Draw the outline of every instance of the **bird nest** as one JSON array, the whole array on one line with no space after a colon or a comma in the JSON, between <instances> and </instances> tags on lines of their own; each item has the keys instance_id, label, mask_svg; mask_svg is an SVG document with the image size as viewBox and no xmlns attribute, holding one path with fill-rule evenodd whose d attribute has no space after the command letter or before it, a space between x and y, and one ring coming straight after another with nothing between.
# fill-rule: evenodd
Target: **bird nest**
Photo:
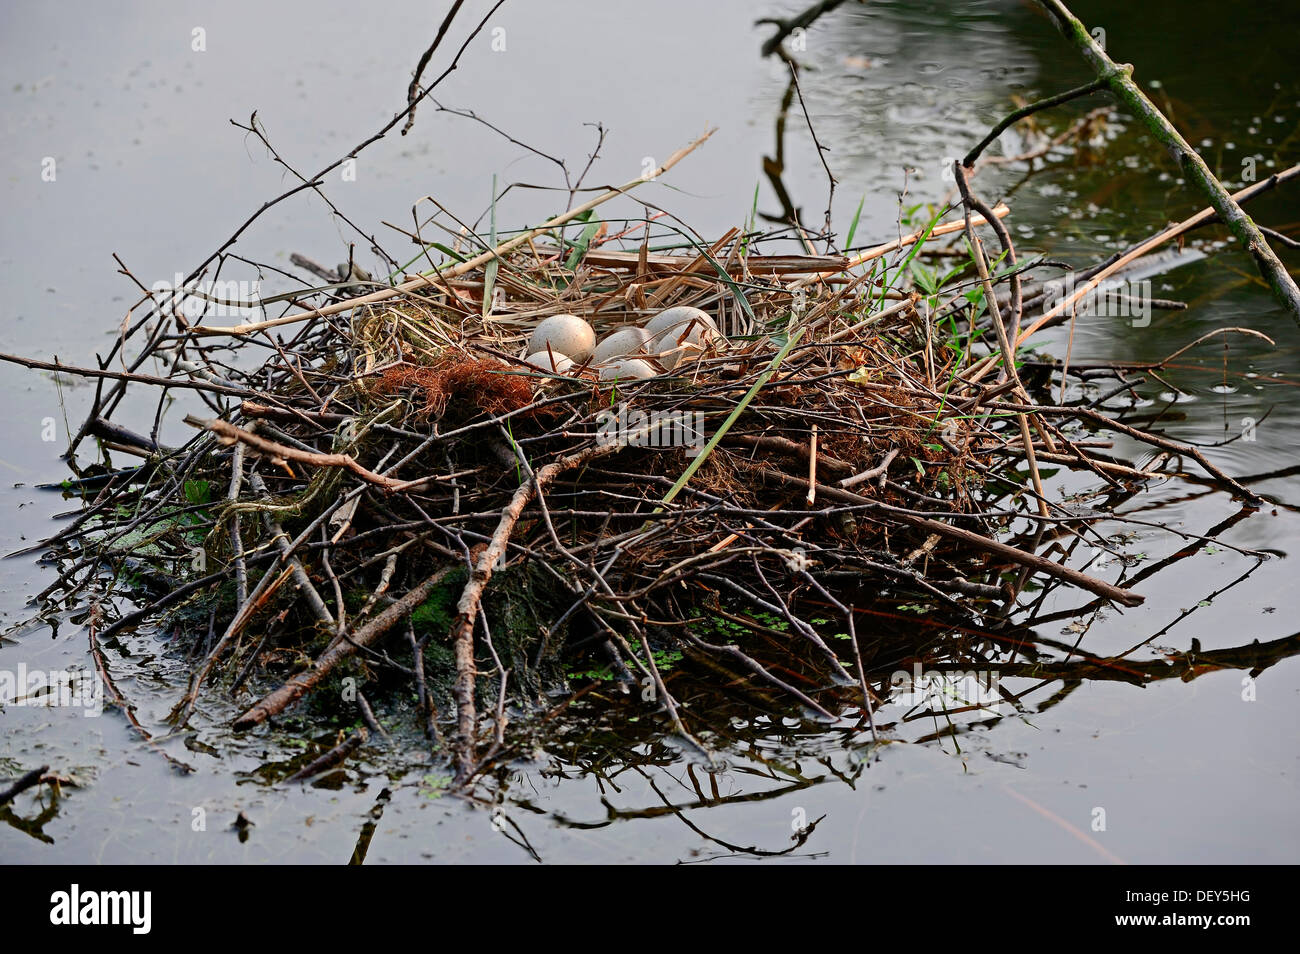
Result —
<instances>
[{"instance_id":1,"label":"bird nest","mask_svg":"<svg viewBox=\"0 0 1300 954\"><path fill-rule=\"evenodd\" d=\"M1091 520L1048 501L1041 483L1045 466L1076 469L1109 486L1151 476L1083 446L1100 413L1050 403L1048 378L1014 370L1021 295L1013 270L991 271L971 222L958 219L854 256L765 254L763 236L735 232L679 251L626 247L589 228L580 244L542 239L386 286L349 272L296 301L292 315L227 329L189 325L177 309L143 327L144 355L164 359L165 375L96 373L118 389L98 396L86 427L110 453L128 451L145 459L136 467L86 471L65 486L86 501L74 524L49 542L66 571L44 598L66 604L90 594L97 615L96 645L129 628L170 618L188 635L191 681L171 717L183 724L206 693L226 691L241 700L237 728L253 728L312 696L318 705L338 705L340 679L358 680L396 707L413 692L422 723L467 780L504 749L506 716L594 673L634 689L684 739L707 735L707 709L674 697L667 670L682 658L711 668L720 686L747 686L824 716L869 718L884 688L866 675L880 646L860 611L885 597L966 620L998 619L1031 577L1049 578L1131 606L1142 597L1037 552L1044 529L1079 528ZM537 324L552 314L578 315L602 336L672 307L701 308L717 330L671 361L645 350L652 377L610 375L586 357L558 373L525 361ZM110 420L127 389L196 392L209 406L186 445L172 449ZM890 289L917 251L961 230L970 238L945 297ZM381 723L361 693L365 722Z\"/></svg>"}]
</instances>

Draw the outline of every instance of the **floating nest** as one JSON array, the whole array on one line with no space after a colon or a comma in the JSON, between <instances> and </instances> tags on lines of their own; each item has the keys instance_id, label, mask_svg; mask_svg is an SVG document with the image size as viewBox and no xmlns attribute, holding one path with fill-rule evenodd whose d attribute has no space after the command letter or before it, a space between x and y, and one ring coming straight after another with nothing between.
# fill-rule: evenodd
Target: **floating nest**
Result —
<instances>
[{"instance_id":1,"label":"floating nest","mask_svg":"<svg viewBox=\"0 0 1300 954\"><path fill-rule=\"evenodd\" d=\"M465 782L509 748L509 714L550 707L594 673L635 693L682 738L707 747L709 706L675 697L665 674L684 661L707 668L720 690L817 714L865 720L889 688L871 676L883 658L903 662L967 622L994 630L1031 579L1086 588L1098 598L1134 606L1142 597L1039 550L1105 516L1048 500L1041 483L1045 467L1077 469L1108 488L1129 488L1155 475L1097 451L1090 432L1108 420L1088 404L1055 405L1048 392L1065 371L1049 361L1016 369L1022 312L1055 304L1022 288L1013 256L989 263L976 233L1007 213L972 204L973 220L946 209L925 230L852 256L764 253L782 238L734 230L713 242L651 251L647 221L613 235L593 220L576 243L555 229L500 246L487 262L464 255L395 285L372 283L357 269L314 269L331 283L296 295L287 315L227 328L191 325L174 300L131 329L144 344L130 372L60 369L100 379L86 432L110 453L143 457L138 467L94 467L63 486L85 500L72 526L47 542L64 573L43 596L50 606L90 601L94 652L124 629L167 620L186 635L192 678L171 719L183 725L207 693L234 693L243 711L234 726L248 730L298 705L356 705L373 731L415 699L419 722ZM586 359L557 374L525 362L530 334L547 315L576 314L602 335L686 305L704 311L718 330L672 361L645 350L653 377L612 377ZM187 417L195 435L177 449L114 422L132 407L126 394L196 394L210 409ZM862 615L886 596L896 605L923 605L954 628L928 631L908 648ZM905 284L908 264L939 250L951 271L942 290ZM1115 424L1177 458L1197 451ZM140 372L149 357L162 361L161 376ZM1251 495L1210 467L1212 481Z\"/></svg>"}]
</instances>

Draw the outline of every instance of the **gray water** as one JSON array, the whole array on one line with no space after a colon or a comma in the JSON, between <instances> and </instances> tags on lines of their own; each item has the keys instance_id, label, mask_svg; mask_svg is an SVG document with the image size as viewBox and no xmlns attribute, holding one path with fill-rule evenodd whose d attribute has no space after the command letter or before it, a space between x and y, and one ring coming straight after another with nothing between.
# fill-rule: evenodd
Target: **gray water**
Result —
<instances>
[{"instance_id":1,"label":"gray water","mask_svg":"<svg viewBox=\"0 0 1300 954\"><path fill-rule=\"evenodd\" d=\"M0 814L0 861L348 862L360 842L368 862L814 860L845 862L1295 862L1300 835L1295 815L1300 674L1291 648L1249 685L1235 667L1137 685L1098 678L1035 690L1025 712L927 742L935 726L906 726L880 748L846 730L754 718L740 725L713 773L651 731L628 727L617 702L593 696L496 779L494 807L443 795L444 771L407 735L397 753L369 747L347 773L322 786L274 786L265 780L320 733L293 723L275 734L233 737L225 726L234 711L210 699L188 732L163 744L196 771L182 777L135 737L119 713L10 706L0 713L0 779L46 763L78 780L58 797L31 790ZM301 7L229 2L199 13L159 4L5 7L0 13L3 110L0 350L87 364L106 349L136 292L110 256L115 252L145 285L188 271L292 179L228 120L257 116L287 162L307 174L366 138L395 112L442 10L401 2L377 12L340 2ZM713 140L644 193L710 235L746 221L757 182L760 213L781 210L762 168L788 75L777 59L761 59L756 16L793 13L797 3L530 3L508 0L436 96L447 107L470 110L580 172L602 122L608 133L588 184L624 182L715 124ZM1211 329L1245 324L1273 336L1277 347L1241 337L1202 346L1140 389L1175 438L1211 444L1253 433L1206 453L1230 474L1266 475L1251 486L1278 503L1232 522L1241 505L1202 486L1166 482L1121 510L1199 535L1228 520L1221 543L1280 553L1262 565L1225 547L1202 546L1140 582L1144 606L1089 617L1083 649L1144 659L1294 638L1300 607L1289 552L1300 528L1295 511L1300 415L1295 356L1300 336L1220 230L1197 233L1210 257L1155 279L1154 294L1191 303L1140 328L1111 318L1078 323L1072 360L1158 360ZM1012 102L1076 86L1090 77L1031 3L848 3L808 31L802 89L837 184L833 219L842 231L865 194L857 245L896 235L899 209L944 195L943 157L962 154ZM1300 86L1289 47L1298 13L1201 2L1164 5L1078 2L1076 10L1143 79L1224 180L1240 183L1243 158L1255 156L1261 176L1299 160ZM986 197L1008 196L1019 246L1083 265L1200 208L1167 159L1140 131L1119 124L1096 164L1062 155L1036 172L987 168L976 182ZM416 199L429 193L468 219L486 210L493 180L559 185L558 168L476 124L423 105L411 136L391 136L362 153L354 182L332 175L327 191L352 220L396 250ZM73 502L32 487L67 475L59 456L90 402L87 387L0 364L3 551L48 535ZM285 267L295 251L332 265L356 238L316 197L299 196L263 217L237 247L246 258ZM158 729L185 682L164 633L139 632L112 649L109 664L144 725ZM90 667L85 628L72 620L12 630L0 644L0 670ZM798 110L788 118L784 186L814 226L826 208L826 178ZM27 600L52 582L51 571L25 556L0 563L0 631L32 615ZM1137 574L1183 549L1183 540L1118 523ZM565 195L514 189L497 208L502 222L534 222L562 205ZM1257 221L1296 235L1300 190L1286 188L1251 207ZM1067 616L1037 630L1069 646L1081 638ZM1042 612L1065 612L1087 599L1056 590ZM162 436L179 442L187 428L170 412ZM1145 464L1150 450L1119 443L1116 452ZM488 9L468 3L457 36ZM1063 353L1063 335L1052 333L1042 350ZM231 827L240 812L254 823L243 836ZM194 29L205 30L206 51L191 49ZM41 179L45 157L55 159L55 181Z\"/></svg>"}]
</instances>

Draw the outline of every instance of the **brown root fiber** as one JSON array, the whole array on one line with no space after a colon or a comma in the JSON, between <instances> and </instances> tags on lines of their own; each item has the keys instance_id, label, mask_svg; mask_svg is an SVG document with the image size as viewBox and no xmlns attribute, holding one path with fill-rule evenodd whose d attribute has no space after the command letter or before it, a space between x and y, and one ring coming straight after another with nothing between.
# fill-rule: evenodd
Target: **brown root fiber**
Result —
<instances>
[{"instance_id":1,"label":"brown root fiber","mask_svg":"<svg viewBox=\"0 0 1300 954\"><path fill-rule=\"evenodd\" d=\"M409 394L419 391L424 402L417 406L420 418L449 418L455 420L468 420L478 413L494 416L522 408L529 404L533 394L533 388L524 377L512 373L504 362L488 359L462 359L447 357L430 366L403 364L385 369L375 389L381 394Z\"/></svg>"}]
</instances>

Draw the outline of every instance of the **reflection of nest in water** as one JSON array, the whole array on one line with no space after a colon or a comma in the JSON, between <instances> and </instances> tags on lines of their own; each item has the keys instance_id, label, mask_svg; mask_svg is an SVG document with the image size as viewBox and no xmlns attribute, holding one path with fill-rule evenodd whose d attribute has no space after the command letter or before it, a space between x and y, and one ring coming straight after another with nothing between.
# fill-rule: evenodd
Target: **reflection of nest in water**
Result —
<instances>
[{"instance_id":1,"label":"reflection of nest in water","mask_svg":"<svg viewBox=\"0 0 1300 954\"><path fill-rule=\"evenodd\" d=\"M1024 623L985 633L969 630L970 623L941 612L917 619L887 598L861 612L860 632L868 683L879 698L871 726L865 717L833 722L805 718L801 708L753 681L721 680L710 659L685 659L667 680L679 699L707 700L711 761L696 759L682 772L683 751L652 722L639 717L644 711L635 694L619 694L611 682L598 682L564 704L561 716L552 711L516 725L520 750L530 754L536 773L556 786L590 786L599 797L598 808L583 810L588 801L562 789L540 794L530 774L522 784L515 772L498 771L494 779L503 817L520 820L506 836L525 851L534 852L529 838L541 824L590 832L642 822L673 825L673 817L690 830L681 833L694 847L701 838L712 846L692 855L696 862L729 855L763 857L806 854L820 818L812 813L790 831L769 830L741 843L724 837L735 830L726 812L715 817L707 810L779 802L783 818L808 801L784 797L829 783L852 785L854 813L861 818L881 777L869 771L887 750L874 741L935 745L964 760L978 753L993 759L1012 761L993 729L1003 718L1042 726L1039 716L1067 700L1077 688L1091 682L1121 682L1141 687L1170 678L1188 682L1204 674L1234 671L1254 675L1300 653L1300 634L1227 648L1156 655L1152 658L1096 657L1052 638L1038 638L1029 627L1040 622L1050 632L1064 615L1034 609ZM926 675L978 672L992 676L996 703L931 692L921 704L908 679L919 669ZM843 688L830 688L822 698L852 707L854 696ZM673 844L672 837L656 827L655 842ZM1172 556L1165 566L1179 564L1185 554ZM619 834L620 842L636 836L635 830Z\"/></svg>"}]
</instances>

